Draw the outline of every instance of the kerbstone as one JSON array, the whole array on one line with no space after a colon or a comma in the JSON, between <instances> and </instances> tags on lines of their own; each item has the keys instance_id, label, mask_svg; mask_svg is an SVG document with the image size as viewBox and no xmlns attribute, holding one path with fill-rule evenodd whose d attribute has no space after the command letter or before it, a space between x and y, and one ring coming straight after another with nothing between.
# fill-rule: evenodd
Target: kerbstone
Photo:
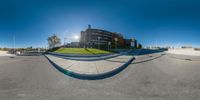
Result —
<instances>
[{"instance_id":1,"label":"kerbstone","mask_svg":"<svg viewBox=\"0 0 200 100\"><path fill-rule=\"evenodd\" d=\"M96 74L101 74L109 72L114 70L122 66L134 56L128 56L124 55L113 58L103 60L91 61L82 61L72 60L61 58L51 55L46 55L49 59L59 66L68 71L69 71L80 74L87 74L91 75Z\"/></svg>"}]
</instances>

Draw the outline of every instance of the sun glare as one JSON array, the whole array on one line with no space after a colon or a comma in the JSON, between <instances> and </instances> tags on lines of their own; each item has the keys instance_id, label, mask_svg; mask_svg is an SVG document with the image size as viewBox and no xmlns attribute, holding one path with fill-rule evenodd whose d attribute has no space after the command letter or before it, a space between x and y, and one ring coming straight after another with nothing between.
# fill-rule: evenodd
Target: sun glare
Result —
<instances>
[{"instance_id":1,"label":"sun glare","mask_svg":"<svg viewBox=\"0 0 200 100\"><path fill-rule=\"evenodd\" d=\"M80 36L76 35L75 34L74 39L78 40L80 38L78 37Z\"/></svg>"}]
</instances>

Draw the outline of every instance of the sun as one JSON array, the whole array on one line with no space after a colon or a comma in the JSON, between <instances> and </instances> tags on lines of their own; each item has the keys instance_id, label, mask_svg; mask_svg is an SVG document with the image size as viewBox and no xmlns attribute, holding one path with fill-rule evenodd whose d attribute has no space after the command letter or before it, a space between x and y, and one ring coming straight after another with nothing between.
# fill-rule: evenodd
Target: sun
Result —
<instances>
[{"instance_id":1,"label":"sun","mask_svg":"<svg viewBox=\"0 0 200 100\"><path fill-rule=\"evenodd\" d=\"M78 37L80 36L76 35L75 34L74 39L78 40L80 38Z\"/></svg>"}]
</instances>

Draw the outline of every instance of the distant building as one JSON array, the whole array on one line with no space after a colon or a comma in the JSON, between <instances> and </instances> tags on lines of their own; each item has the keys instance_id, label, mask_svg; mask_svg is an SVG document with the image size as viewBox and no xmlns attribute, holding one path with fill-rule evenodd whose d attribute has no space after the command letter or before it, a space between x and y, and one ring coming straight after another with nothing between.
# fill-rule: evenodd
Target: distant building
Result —
<instances>
[{"instance_id":1,"label":"distant building","mask_svg":"<svg viewBox=\"0 0 200 100\"><path fill-rule=\"evenodd\" d=\"M136 39L132 40L134 39L124 39L123 35L119 33L106 31L106 30L99 29L95 29L90 26L92 25L88 25L88 27L85 31L81 31L80 36L80 46L84 47L97 48L104 49L108 49L109 47L112 48L126 48L137 47L137 41Z\"/></svg>"},{"instance_id":2,"label":"distant building","mask_svg":"<svg viewBox=\"0 0 200 100\"><path fill-rule=\"evenodd\" d=\"M131 43L130 47L135 48L138 46L137 40L135 38L131 38L133 39L130 39L130 43Z\"/></svg>"},{"instance_id":3,"label":"distant building","mask_svg":"<svg viewBox=\"0 0 200 100\"><path fill-rule=\"evenodd\" d=\"M80 47L80 42L70 42L72 43L68 43L62 46L63 47L69 47L72 48L70 47L75 48Z\"/></svg>"},{"instance_id":4,"label":"distant building","mask_svg":"<svg viewBox=\"0 0 200 100\"><path fill-rule=\"evenodd\" d=\"M128 47L132 48L136 48L138 44L137 45L137 40L133 38L131 39L125 39L125 46Z\"/></svg>"},{"instance_id":5,"label":"distant building","mask_svg":"<svg viewBox=\"0 0 200 100\"><path fill-rule=\"evenodd\" d=\"M70 47L79 47L79 44L81 43L77 42L71 42L70 45Z\"/></svg>"},{"instance_id":6,"label":"distant building","mask_svg":"<svg viewBox=\"0 0 200 100\"><path fill-rule=\"evenodd\" d=\"M192 46L183 46L180 48L192 48Z\"/></svg>"}]
</instances>

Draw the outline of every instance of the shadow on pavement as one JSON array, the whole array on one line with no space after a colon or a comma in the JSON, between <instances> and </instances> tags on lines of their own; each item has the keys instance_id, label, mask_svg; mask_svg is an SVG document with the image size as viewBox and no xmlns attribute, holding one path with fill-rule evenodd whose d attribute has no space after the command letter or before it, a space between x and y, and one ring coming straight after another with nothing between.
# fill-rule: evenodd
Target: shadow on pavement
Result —
<instances>
[{"instance_id":1,"label":"shadow on pavement","mask_svg":"<svg viewBox=\"0 0 200 100\"><path fill-rule=\"evenodd\" d=\"M165 55L166 54L162 54L154 58L149 59L136 62L131 63L131 64L135 64L142 63L154 60L159 58Z\"/></svg>"},{"instance_id":2,"label":"shadow on pavement","mask_svg":"<svg viewBox=\"0 0 200 100\"><path fill-rule=\"evenodd\" d=\"M149 54L160 53L168 50L166 49L160 49L156 50L148 49L143 49L141 50L134 50L131 52L130 53L130 54L137 55L144 55Z\"/></svg>"},{"instance_id":3,"label":"shadow on pavement","mask_svg":"<svg viewBox=\"0 0 200 100\"><path fill-rule=\"evenodd\" d=\"M135 58L134 57L131 59L126 63L120 67L116 69L109 72L103 73L102 74L90 75L79 74L74 72L69 71L65 69L64 69L53 62L47 57L45 56L47 59L56 69L64 74L69 76L75 78L83 80L96 80L108 78L113 76L119 73L125 69L127 66L128 68L129 63L130 65L131 63Z\"/></svg>"}]
</instances>

